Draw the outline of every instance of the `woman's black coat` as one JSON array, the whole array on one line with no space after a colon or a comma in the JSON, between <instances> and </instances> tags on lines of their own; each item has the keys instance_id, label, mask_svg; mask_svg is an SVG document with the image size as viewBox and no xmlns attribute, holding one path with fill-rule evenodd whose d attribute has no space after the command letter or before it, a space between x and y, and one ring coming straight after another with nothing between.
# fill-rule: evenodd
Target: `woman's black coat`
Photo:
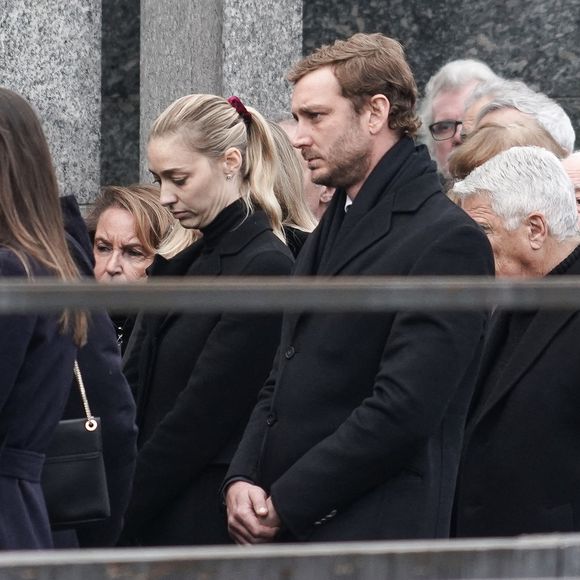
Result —
<instances>
[{"instance_id":1,"label":"woman's black coat","mask_svg":"<svg viewBox=\"0 0 580 580\"><path fill-rule=\"evenodd\" d=\"M76 350L69 335L61 332L58 314L29 313L1 315L0 321L0 550L29 549L45 549L53 546L46 507L40 481L46 447L55 428L61 417L69 393ZM14 253L4 248L0 248L0 279L11 277L26 277L24 267ZM35 276L47 275L45 269L32 265Z\"/></svg>"},{"instance_id":2,"label":"woman's black coat","mask_svg":"<svg viewBox=\"0 0 580 580\"><path fill-rule=\"evenodd\" d=\"M149 545L228 542L224 513L220 508L219 486L238 443L258 393L270 369L279 338L281 314L244 314L223 312L171 313L164 315L144 315L131 345L126 369L131 385L137 388L140 446L134 488L122 541ZM239 226L221 237L216 247L208 251L203 239L186 249L171 260L157 260L152 269L151 276L268 276L290 274L293 260L290 251L272 232L264 212L255 211Z\"/></svg>"}]
</instances>

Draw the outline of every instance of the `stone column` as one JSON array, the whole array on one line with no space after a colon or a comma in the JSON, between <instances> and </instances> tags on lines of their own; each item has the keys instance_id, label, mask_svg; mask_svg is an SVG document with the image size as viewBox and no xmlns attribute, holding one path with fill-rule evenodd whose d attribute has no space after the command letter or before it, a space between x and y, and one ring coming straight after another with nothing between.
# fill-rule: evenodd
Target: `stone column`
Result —
<instances>
[{"instance_id":1,"label":"stone column","mask_svg":"<svg viewBox=\"0 0 580 580\"><path fill-rule=\"evenodd\" d=\"M210 93L228 96L235 94L268 117L288 110L290 90L284 76L291 64L300 58L302 49L302 0L246 0L242 3L238 0L141 0L141 128L142 178L147 179L144 150L149 128L156 117L176 98L191 93Z\"/></svg>"},{"instance_id":2,"label":"stone column","mask_svg":"<svg viewBox=\"0 0 580 580\"><path fill-rule=\"evenodd\" d=\"M90 202L98 194L100 183L100 106L101 102L100 63L101 35L101 0L84 0L78 3L65 0L0 0L0 84L19 93L29 100L40 115L51 148L62 193L76 195L81 205Z\"/></svg>"}]
</instances>

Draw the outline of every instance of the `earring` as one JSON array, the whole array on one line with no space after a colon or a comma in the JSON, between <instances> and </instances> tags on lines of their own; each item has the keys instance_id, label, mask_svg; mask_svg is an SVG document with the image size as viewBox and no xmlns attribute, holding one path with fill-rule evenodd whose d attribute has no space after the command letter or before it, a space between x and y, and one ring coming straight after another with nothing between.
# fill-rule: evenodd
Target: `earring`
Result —
<instances>
[{"instance_id":1,"label":"earring","mask_svg":"<svg viewBox=\"0 0 580 580\"><path fill-rule=\"evenodd\" d=\"M226 174L226 179L227 181L231 181L233 179L233 175L231 174Z\"/></svg>"}]
</instances>

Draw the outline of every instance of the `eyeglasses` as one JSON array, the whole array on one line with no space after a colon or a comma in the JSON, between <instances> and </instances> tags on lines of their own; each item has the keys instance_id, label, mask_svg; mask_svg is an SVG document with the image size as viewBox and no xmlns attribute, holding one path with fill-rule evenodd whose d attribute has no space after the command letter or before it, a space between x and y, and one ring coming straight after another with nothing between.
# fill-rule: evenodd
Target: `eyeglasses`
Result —
<instances>
[{"instance_id":1,"label":"eyeglasses","mask_svg":"<svg viewBox=\"0 0 580 580\"><path fill-rule=\"evenodd\" d=\"M444 141L453 138L459 126L463 124L461 120L444 120L432 124L428 126L432 138L436 141Z\"/></svg>"}]
</instances>

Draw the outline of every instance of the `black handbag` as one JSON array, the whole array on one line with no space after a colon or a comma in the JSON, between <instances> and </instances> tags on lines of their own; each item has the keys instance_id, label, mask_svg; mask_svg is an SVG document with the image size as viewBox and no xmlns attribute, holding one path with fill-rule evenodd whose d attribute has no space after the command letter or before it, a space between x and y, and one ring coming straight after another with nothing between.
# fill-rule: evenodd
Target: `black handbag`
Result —
<instances>
[{"instance_id":1,"label":"black handbag","mask_svg":"<svg viewBox=\"0 0 580 580\"><path fill-rule=\"evenodd\" d=\"M110 516L110 506L102 447L101 427L100 420L92 415L88 402L83 381L77 361L74 362L74 373L81 397L86 417L81 419L61 420L55 430L48 448L42 475L42 486L48 511L51 527L55 529L75 527L80 524L102 520Z\"/></svg>"}]
</instances>

